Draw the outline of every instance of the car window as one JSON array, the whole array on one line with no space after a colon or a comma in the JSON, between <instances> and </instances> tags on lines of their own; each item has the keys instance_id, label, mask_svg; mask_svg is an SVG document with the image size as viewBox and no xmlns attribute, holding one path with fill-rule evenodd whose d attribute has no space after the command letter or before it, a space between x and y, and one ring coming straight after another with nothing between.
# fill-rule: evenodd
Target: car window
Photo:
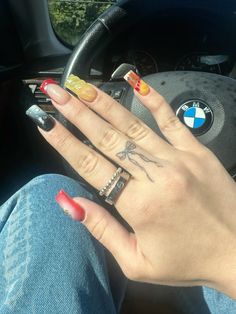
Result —
<instances>
[{"instance_id":1,"label":"car window","mask_svg":"<svg viewBox=\"0 0 236 314\"><path fill-rule=\"evenodd\" d=\"M114 3L118 1L115 0L48 0L49 12L54 30L60 39L69 45L75 46L86 29L94 22L97 17L107 9Z\"/></svg>"}]
</instances>

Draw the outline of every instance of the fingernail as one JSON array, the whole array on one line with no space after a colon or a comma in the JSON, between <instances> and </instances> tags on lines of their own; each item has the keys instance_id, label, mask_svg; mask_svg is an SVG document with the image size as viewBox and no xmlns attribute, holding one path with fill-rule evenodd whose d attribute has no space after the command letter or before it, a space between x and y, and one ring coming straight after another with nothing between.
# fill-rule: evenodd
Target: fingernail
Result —
<instances>
[{"instance_id":1,"label":"fingernail","mask_svg":"<svg viewBox=\"0 0 236 314\"><path fill-rule=\"evenodd\" d=\"M61 86L53 84L48 84L46 88L47 94L48 96L58 104L60 105L64 105L65 104L70 100L71 96L68 92L61 87Z\"/></svg>"},{"instance_id":2,"label":"fingernail","mask_svg":"<svg viewBox=\"0 0 236 314\"><path fill-rule=\"evenodd\" d=\"M149 94L150 90L149 86L134 72L133 71L129 71L124 77L125 80L137 91L140 95L145 96Z\"/></svg>"},{"instance_id":3,"label":"fingernail","mask_svg":"<svg viewBox=\"0 0 236 314\"><path fill-rule=\"evenodd\" d=\"M89 102L93 102L97 97L97 92L95 88L94 87L78 77L72 74L67 78L67 79L65 83L65 87L74 93L82 100Z\"/></svg>"},{"instance_id":4,"label":"fingernail","mask_svg":"<svg viewBox=\"0 0 236 314\"><path fill-rule=\"evenodd\" d=\"M85 213L84 209L69 196L64 190L60 190L56 196L56 200L60 206L61 206L65 213L69 215L75 220L79 221L83 221L85 217Z\"/></svg>"},{"instance_id":5,"label":"fingernail","mask_svg":"<svg viewBox=\"0 0 236 314\"><path fill-rule=\"evenodd\" d=\"M58 85L58 84L55 80L51 79L46 79L46 81L45 79L39 88L44 94L48 95L47 90L47 86L50 84L54 84Z\"/></svg>"},{"instance_id":6,"label":"fingernail","mask_svg":"<svg viewBox=\"0 0 236 314\"><path fill-rule=\"evenodd\" d=\"M55 120L49 115L45 112L39 107L37 105L33 105L26 111L26 115L30 117L35 124L45 131L49 131L53 128L55 124Z\"/></svg>"}]
</instances>

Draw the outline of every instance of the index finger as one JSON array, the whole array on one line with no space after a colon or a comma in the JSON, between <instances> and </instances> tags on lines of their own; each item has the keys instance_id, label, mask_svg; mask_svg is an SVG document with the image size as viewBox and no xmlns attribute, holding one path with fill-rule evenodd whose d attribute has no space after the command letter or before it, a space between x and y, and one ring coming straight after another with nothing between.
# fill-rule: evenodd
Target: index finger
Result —
<instances>
[{"instance_id":1,"label":"index finger","mask_svg":"<svg viewBox=\"0 0 236 314\"><path fill-rule=\"evenodd\" d=\"M193 149L200 144L190 131L179 119L171 107L167 102L161 95L145 82L135 73L132 70L125 75L125 79L134 89L137 96L144 105L150 110L158 125L162 133L165 137L174 147L185 150Z\"/></svg>"}]
</instances>

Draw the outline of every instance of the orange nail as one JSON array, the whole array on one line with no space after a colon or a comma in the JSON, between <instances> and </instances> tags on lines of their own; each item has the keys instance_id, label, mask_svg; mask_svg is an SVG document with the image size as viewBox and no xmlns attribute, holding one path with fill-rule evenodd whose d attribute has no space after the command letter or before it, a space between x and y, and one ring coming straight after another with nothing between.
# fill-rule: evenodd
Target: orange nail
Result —
<instances>
[{"instance_id":1,"label":"orange nail","mask_svg":"<svg viewBox=\"0 0 236 314\"><path fill-rule=\"evenodd\" d=\"M97 97L97 92L95 88L90 84L79 78L79 77L72 74L66 79L65 86L65 87L77 95L80 99L85 101L88 102L93 102Z\"/></svg>"},{"instance_id":2,"label":"orange nail","mask_svg":"<svg viewBox=\"0 0 236 314\"><path fill-rule=\"evenodd\" d=\"M129 71L124 77L125 80L137 91L140 95L145 96L149 94L150 90L149 86L134 72L133 71Z\"/></svg>"}]
</instances>

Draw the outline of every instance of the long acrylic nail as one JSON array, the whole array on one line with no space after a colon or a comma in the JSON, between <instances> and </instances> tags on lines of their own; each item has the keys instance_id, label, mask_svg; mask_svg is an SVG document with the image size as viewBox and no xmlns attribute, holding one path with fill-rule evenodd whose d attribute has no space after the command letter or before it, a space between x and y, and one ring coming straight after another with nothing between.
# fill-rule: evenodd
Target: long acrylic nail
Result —
<instances>
[{"instance_id":1,"label":"long acrylic nail","mask_svg":"<svg viewBox=\"0 0 236 314\"><path fill-rule=\"evenodd\" d=\"M64 190L60 190L58 194L56 196L56 200L60 206L61 206L65 213L69 215L75 220L79 221L83 221L85 217L85 213L84 209L69 196Z\"/></svg>"},{"instance_id":2,"label":"long acrylic nail","mask_svg":"<svg viewBox=\"0 0 236 314\"><path fill-rule=\"evenodd\" d=\"M65 87L77 95L80 99L85 101L88 102L93 102L97 97L97 92L95 88L94 87L78 77L72 74L67 78L67 79L65 83Z\"/></svg>"},{"instance_id":3,"label":"long acrylic nail","mask_svg":"<svg viewBox=\"0 0 236 314\"><path fill-rule=\"evenodd\" d=\"M44 80L39 88L44 94L48 95L47 88L47 87L49 84L53 84L57 85L58 84L55 80L51 79L47 79L45 80Z\"/></svg>"},{"instance_id":4,"label":"long acrylic nail","mask_svg":"<svg viewBox=\"0 0 236 314\"><path fill-rule=\"evenodd\" d=\"M65 90L60 86L55 84L48 84L46 88L47 94L49 97L59 105L62 105L67 104L71 97L71 95Z\"/></svg>"},{"instance_id":5,"label":"long acrylic nail","mask_svg":"<svg viewBox=\"0 0 236 314\"><path fill-rule=\"evenodd\" d=\"M148 95L150 91L150 87L134 72L133 71L129 71L124 77L124 78L140 95L144 96Z\"/></svg>"},{"instance_id":6,"label":"long acrylic nail","mask_svg":"<svg viewBox=\"0 0 236 314\"><path fill-rule=\"evenodd\" d=\"M55 124L55 120L49 115L45 112L39 107L37 105L33 105L26 111L26 115L30 117L33 121L38 126L45 131L49 131L53 128Z\"/></svg>"}]
</instances>

